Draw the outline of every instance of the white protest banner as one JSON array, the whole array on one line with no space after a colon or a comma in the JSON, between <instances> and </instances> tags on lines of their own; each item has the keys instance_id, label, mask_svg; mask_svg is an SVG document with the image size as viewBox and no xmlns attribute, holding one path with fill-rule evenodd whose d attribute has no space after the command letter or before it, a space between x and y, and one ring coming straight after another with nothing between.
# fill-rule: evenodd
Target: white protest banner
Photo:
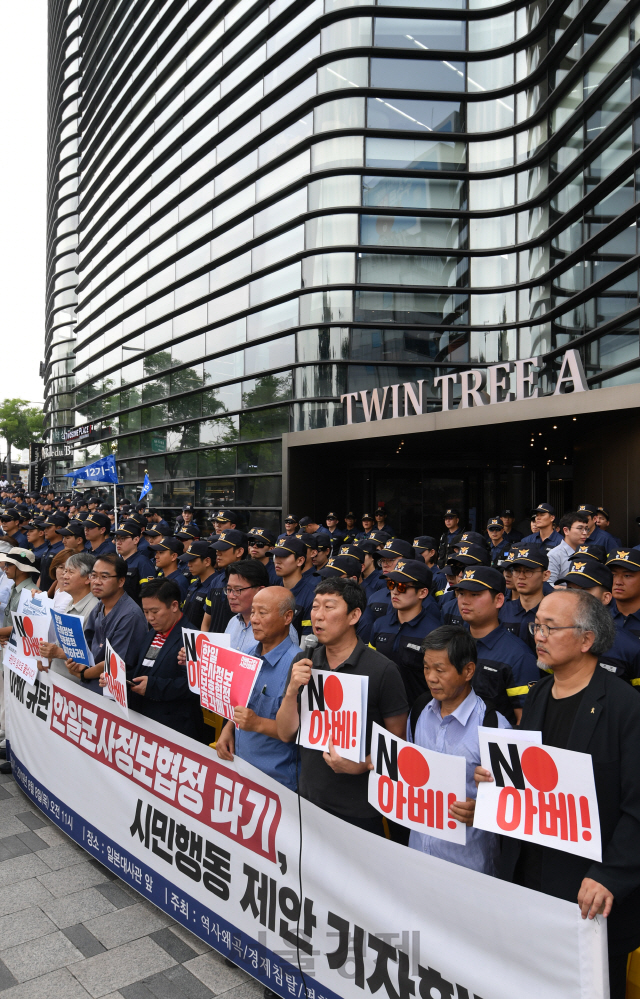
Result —
<instances>
[{"instance_id":1,"label":"white protest banner","mask_svg":"<svg viewBox=\"0 0 640 999\"><path fill-rule=\"evenodd\" d=\"M107 640L105 650L104 670L107 686L103 689L103 695L116 701L125 717L129 718L126 681L126 666L124 661L115 651Z\"/></svg>"},{"instance_id":2,"label":"white protest banner","mask_svg":"<svg viewBox=\"0 0 640 999\"><path fill-rule=\"evenodd\" d=\"M14 774L19 787L59 828L147 900L284 999L306 999L333 999L541 999L605 999L606 927L602 920L581 920L577 905L469 870L367 833L301 799L302 848L301 861L297 795L242 760L222 762L210 748L131 711L128 722L120 716L115 704L57 674L40 674L31 690L16 674L4 674ZM124 994L140 973L134 966L128 979L124 970L118 987ZM525 946L534 926L536 947Z\"/></svg>"},{"instance_id":3,"label":"white protest banner","mask_svg":"<svg viewBox=\"0 0 640 999\"><path fill-rule=\"evenodd\" d=\"M301 697L301 727L300 746L326 752L330 737L337 754L354 762L364 762L366 754L366 711L368 691L368 677L313 669L309 684L303 689Z\"/></svg>"},{"instance_id":4,"label":"white protest banner","mask_svg":"<svg viewBox=\"0 0 640 999\"><path fill-rule=\"evenodd\" d=\"M450 818L448 812L452 802L466 800L466 761L464 757L452 756L428 750L398 738L374 722L372 726L371 759L375 769L369 772L368 796L370 804L389 819L410 829L462 845L466 844L466 825Z\"/></svg>"},{"instance_id":5,"label":"white protest banner","mask_svg":"<svg viewBox=\"0 0 640 999\"><path fill-rule=\"evenodd\" d=\"M532 732L528 743L523 739L514 739L512 731L480 727L479 732L481 765L491 771L495 781L479 783L474 822L476 827L596 860L601 860L601 841L599 816L591 755L540 745L540 733Z\"/></svg>"},{"instance_id":6,"label":"white protest banner","mask_svg":"<svg viewBox=\"0 0 640 999\"><path fill-rule=\"evenodd\" d=\"M198 654L198 682L201 707L230 720L234 720L234 708L238 706L247 707L261 664L260 658L217 645L205 639L201 644Z\"/></svg>"},{"instance_id":7,"label":"white protest banner","mask_svg":"<svg viewBox=\"0 0 640 999\"><path fill-rule=\"evenodd\" d=\"M17 652L16 647L9 642L4 649L2 660L4 666L24 679L29 685L33 684L38 672L36 660L24 658Z\"/></svg>"},{"instance_id":8,"label":"white protest banner","mask_svg":"<svg viewBox=\"0 0 640 999\"><path fill-rule=\"evenodd\" d=\"M182 630L186 660L188 682L190 690L194 693L200 694L198 661L201 657L203 643L214 643L221 647L230 648L230 636L224 633L210 633L197 630L183 628Z\"/></svg>"},{"instance_id":9,"label":"white protest banner","mask_svg":"<svg viewBox=\"0 0 640 999\"><path fill-rule=\"evenodd\" d=\"M34 594L29 590L25 589L21 591L17 611L12 613L13 628L3 655L3 664L23 678L32 686L37 674L37 660L41 658L39 654L40 641L47 641L50 622L50 600L45 593Z\"/></svg>"}]
</instances>

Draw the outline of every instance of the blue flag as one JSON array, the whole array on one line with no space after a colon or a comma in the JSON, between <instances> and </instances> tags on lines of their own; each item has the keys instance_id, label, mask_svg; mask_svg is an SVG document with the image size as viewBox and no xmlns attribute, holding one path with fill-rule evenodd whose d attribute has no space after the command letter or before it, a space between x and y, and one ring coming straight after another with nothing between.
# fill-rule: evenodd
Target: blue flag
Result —
<instances>
[{"instance_id":1,"label":"blue flag","mask_svg":"<svg viewBox=\"0 0 640 999\"><path fill-rule=\"evenodd\" d=\"M150 492L152 488L152 484L150 480L147 472L145 471L144 479L141 491L139 498L139 502Z\"/></svg>"},{"instance_id":2,"label":"blue flag","mask_svg":"<svg viewBox=\"0 0 640 999\"><path fill-rule=\"evenodd\" d=\"M41 491L49 488L49 481L46 475L44 475L42 479L41 486Z\"/></svg>"},{"instance_id":3,"label":"blue flag","mask_svg":"<svg viewBox=\"0 0 640 999\"><path fill-rule=\"evenodd\" d=\"M95 461L88 465L64 474L67 477L71 477L75 479L82 479L97 482L108 482L116 484L118 483L115 458L112 453Z\"/></svg>"}]
</instances>

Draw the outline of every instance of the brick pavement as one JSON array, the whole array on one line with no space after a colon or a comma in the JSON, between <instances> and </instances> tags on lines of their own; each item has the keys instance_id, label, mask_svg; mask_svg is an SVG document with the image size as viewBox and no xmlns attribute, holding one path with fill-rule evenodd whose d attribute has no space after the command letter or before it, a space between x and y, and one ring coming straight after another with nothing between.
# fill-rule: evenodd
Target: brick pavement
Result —
<instances>
[{"instance_id":1,"label":"brick pavement","mask_svg":"<svg viewBox=\"0 0 640 999\"><path fill-rule=\"evenodd\" d=\"M19 789L11 776L0 776L0 999L203 999L224 994L225 999L260 999L263 987L244 972L226 965L222 957L135 892L82 850L39 811Z\"/></svg>"}]
</instances>

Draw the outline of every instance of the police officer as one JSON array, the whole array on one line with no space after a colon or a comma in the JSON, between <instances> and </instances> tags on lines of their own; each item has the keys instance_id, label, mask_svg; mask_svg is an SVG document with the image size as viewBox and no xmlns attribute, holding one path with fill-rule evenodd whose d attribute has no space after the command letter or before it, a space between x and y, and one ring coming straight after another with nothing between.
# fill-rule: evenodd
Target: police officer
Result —
<instances>
[{"instance_id":1,"label":"police officer","mask_svg":"<svg viewBox=\"0 0 640 999\"><path fill-rule=\"evenodd\" d=\"M202 626L203 630L217 633L224 632L226 626L233 616L229 606L226 594L228 575L227 569L234 562L249 558L248 551L249 543L247 535L243 532L233 529L223 531L217 535L217 539L210 542L212 551L216 553L215 576L211 582L205 602L205 615Z\"/></svg>"},{"instance_id":2,"label":"police officer","mask_svg":"<svg viewBox=\"0 0 640 999\"><path fill-rule=\"evenodd\" d=\"M534 622L538 607L544 595L543 585L550 577L548 555L542 546L521 543L509 549L509 566L512 570L512 576L515 590L517 594L515 598L505 602L498 613L501 624L527 644L535 652L535 642L528 625Z\"/></svg>"},{"instance_id":3,"label":"police officer","mask_svg":"<svg viewBox=\"0 0 640 999\"><path fill-rule=\"evenodd\" d=\"M354 545L345 544L339 547L336 557L343 559L351 560L352 564L358 562L358 575L360 578L365 559L365 552L359 545L353 544Z\"/></svg>"},{"instance_id":4,"label":"police officer","mask_svg":"<svg viewBox=\"0 0 640 999\"><path fill-rule=\"evenodd\" d=\"M514 528L515 518L515 513L512 509L506 508L501 511L499 516L503 523L505 530L504 538L505 538L509 546L522 540L522 533Z\"/></svg>"},{"instance_id":5,"label":"police officer","mask_svg":"<svg viewBox=\"0 0 640 999\"><path fill-rule=\"evenodd\" d=\"M158 510L154 508L152 508L146 511L146 515L147 527L151 528L151 527L156 526L166 528L167 536L173 533L170 529L168 522L163 518ZM142 534L146 533L144 530Z\"/></svg>"},{"instance_id":6,"label":"police officer","mask_svg":"<svg viewBox=\"0 0 640 999\"><path fill-rule=\"evenodd\" d=\"M193 540L189 551L179 557L179 563L189 567L191 581L182 607L186 625L194 629L200 630L205 612L205 602L211 584L216 574L213 565L216 555L206 540Z\"/></svg>"},{"instance_id":7,"label":"police officer","mask_svg":"<svg viewBox=\"0 0 640 999\"><path fill-rule=\"evenodd\" d=\"M361 617L356 629L358 635L365 643L369 642L375 620L387 613L391 605L391 595L386 583L386 577L394 569L398 559L413 559L413 546L403 539L396 538L387 541L379 551L378 557L384 580L380 587L371 593L364 612Z\"/></svg>"},{"instance_id":8,"label":"police officer","mask_svg":"<svg viewBox=\"0 0 640 999\"><path fill-rule=\"evenodd\" d=\"M416 559L422 559L425 563L432 571L432 577L431 594L438 600L442 597L447 587L447 577L444 571L438 568L437 563L437 544L436 539L431 536L417 536L413 541L414 555Z\"/></svg>"},{"instance_id":9,"label":"police officer","mask_svg":"<svg viewBox=\"0 0 640 999\"><path fill-rule=\"evenodd\" d=\"M27 548L28 544L27 536L21 531L22 517L20 511L15 507L8 507L0 517L0 521L3 531L3 539L12 544L13 547Z\"/></svg>"},{"instance_id":10,"label":"police officer","mask_svg":"<svg viewBox=\"0 0 640 999\"><path fill-rule=\"evenodd\" d=\"M65 550L75 554L85 551L85 547L86 541L82 522L78 521L69 521L66 527L56 528L56 534L62 538L63 546Z\"/></svg>"},{"instance_id":11,"label":"police officer","mask_svg":"<svg viewBox=\"0 0 640 999\"><path fill-rule=\"evenodd\" d=\"M194 507L190 504L185 504L182 509L181 513L176 520L176 529L175 527L176 534L182 527L191 525L198 530L198 537L200 533L199 529L195 523L195 514Z\"/></svg>"},{"instance_id":12,"label":"police officer","mask_svg":"<svg viewBox=\"0 0 640 999\"><path fill-rule=\"evenodd\" d=\"M213 519L214 531L215 534L219 534L228 530L235 530L237 527L237 517L231 510L223 509L217 512Z\"/></svg>"},{"instance_id":13,"label":"police officer","mask_svg":"<svg viewBox=\"0 0 640 999\"><path fill-rule=\"evenodd\" d=\"M640 690L640 642L636 636L624 629L616 629L614 644L599 657L599 665L607 670L616 674ZM569 571L557 583L564 583L569 588L585 589L605 606L609 606L612 599L612 571L595 559L585 558L573 560Z\"/></svg>"},{"instance_id":14,"label":"police officer","mask_svg":"<svg viewBox=\"0 0 640 999\"><path fill-rule=\"evenodd\" d=\"M550 548L555 547L563 541L562 536L554 530L555 509L549 503L541 503L531 512L532 522L535 527L535 531L521 540L523 545L534 544L541 545L546 551Z\"/></svg>"},{"instance_id":15,"label":"police officer","mask_svg":"<svg viewBox=\"0 0 640 999\"><path fill-rule=\"evenodd\" d=\"M456 585L460 616L476 641L478 656L477 666L473 681L473 686L477 694L487 701L492 701L496 709L514 725L519 721L529 686L540 678L535 656L524 642L508 631L499 621L499 612L504 602L505 583L501 573L496 568L480 566L466 569Z\"/></svg>"},{"instance_id":16,"label":"police officer","mask_svg":"<svg viewBox=\"0 0 640 999\"><path fill-rule=\"evenodd\" d=\"M166 523L160 524L160 523L147 526L142 533L151 547L158 544L161 539L165 537L174 537L174 532Z\"/></svg>"},{"instance_id":17,"label":"police officer","mask_svg":"<svg viewBox=\"0 0 640 999\"><path fill-rule=\"evenodd\" d=\"M346 532L339 528L339 520L335 512L331 511L326 515L325 522L326 528L333 543L339 545L343 544L346 538Z\"/></svg>"},{"instance_id":18,"label":"police officer","mask_svg":"<svg viewBox=\"0 0 640 999\"><path fill-rule=\"evenodd\" d=\"M613 573L612 591L613 599L609 606L616 628L627 630L633 635L640 639L640 550L636 549L620 548L608 554L606 564Z\"/></svg>"},{"instance_id":19,"label":"police officer","mask_svg":"<svg viewBox=\"0 0 640 999\"><path fill-rule=\"evenodd\" d=\"M312 633L310 614L315 594L316 579L309 575L303 576L303 570L306 560L307 549L302 539L293 536L279 538L274 548L274 561L276 572L284 587L290 591L296 600L296 611L292 622L299 636Z\"/></svg>"},{"instance_id":20,"label":"police officer","mask_svg":"<svg viewBox=\"0 0 640 999\"><path fill-rule=\"evenodd\" d=\"M377 508L375 513L376 529L378 532L382 532L388 534L392 538L396 536L396 531L389 522L387 513L385 507L382 505Z\"/></svg>"},{"instance_id":21,"label":"police officer","mask_svg":"<svg viewBox=\"0 0 640 999\"><path fill-rule=\"evenodd\" d=\"M372 530L369 534L368 538L362 540L373 540L379 543L379 547L381 548L385 545L387 541L391 540L391 536L385 532L376 530Z\"/></svg>"},{"instance_id":22,"label":"police officer","mask_svg":"<svg viewBox=\"0 0 640 999\"><path fill-rule=\"evenodd\" d=\"M332 556L333 544L327 540L325 535L321 535L316 541L315 553L312 557L312 565L317 574L325 567Z\"/></svg>"},{"instance_id":23,"label":"police officer","mask_svg":"<svg viewBox=\"0 0 640 999\"><path fill-rule=\"evenodd\" d=\"M115 533L115 542L117 554L125 560L127 565L127 574L123 590L141 607L141 588L148 582L156 576L155 565L142 553L138 549L139 542L141 537L141 525L132 519L128 519L121 523Z\"/></svg>"},{"instance_id":24,"label":"police officer","mask_svg":"<svg viewBox=\"0 0 640 999\"><path fill-rule=\"evenodd\" d=\"M180 568L178 562L179 557L184 553L182 542L172 535L166 536L161 535L159 540L150 546L155 558L156 575L162 576L175 582L181 593L181 604L186 597L189 586L189 582Z\"/></svg>"},{"instance_id":25,"label":"police officer","mask_svg":"<svg viewBox=\"0 0 640 999\"><path fill-rule=\"evenodd\" d=\"M39 519L32 521L26 525L26 533L28 544L28 548L33 552L36 559L36 566L40 568L40 561L42 557L47 551L48 547L44 534L44 522Z\"/></svg>"},{"instance_id":26,"label":"police officer","mask_svg":"<svg viewBox=\"0 0 640 999\"><path fill-rule=\"evenodd\" d=\"M345 541L354 542L357 538L357 531L355 514L351 510L344 516L345 526Z\"/></svg>"},{"instance_id":27,"label":"police officer","mask_svg":"<svg viewBox=\"0 0 640 999\"><path fill-rule=\"evenodd\" d=\"M441 536L439 540L438 551L438 567L443 568L448 559L449 549L459 537L463 533L460 527L460 520L458 511L452 507L445 510L444 519L446 530Z\"/></svg>"},{"instance_id":28,"label":"police officer","mask_svg":"<svg viewBox=\"0 0 640 999\"><path fill-rule=\"evenodd\" d=\"M43 523L44 533L47 544L47 551L41 556L40 567L40 576L37 585L38 589L47 592L54 581L49 574L49 569L51 562L55 555L62 551L64 547L63 543L60 537L57 533L57 528L65 527L68 521L66 515L56 514L50 514Z\"/></svg>"},{"instance_id":29,"label":"police officer","mask_svg":"<svg viewBox=\"0 0 640 999\"><path fill-rule=\"evenodd\" d=\"M357 561L345 556L337 556L329 559L326 565L318 571L318 582L324 579L337 577L353 579L356 583L360 583L359 565Z\"/></svg>"},{"instance_id":30,"label":"police officer","mask_svg":"<svg viewBox=\"0 0 640 999\"><path fill-rule=\"evenodd\" d=\"M356 536L356 540L364 540L369 539L374 528L375 521L373 517L370 513L364 512L361 519L362 525L362 531L358 532Z\"/></svg>"},{"instance_id":31,"label":"police officer","mask_svg":"<svg viewBox=\"0 0 640 999\"><path fill-rule=\"evenodd\" d=\"M109 517L105 513L96 512L91 514L84 521L84 526L85 536L87 539L86 550L96 558L102 555L115 553L115 546L109 537L111 525Z\"/></svg>"},{"instance_id":32,"label":"police officer","mask_svg":"<svg viewBox=\"0 0 640 999\"><path fill-rule=\"evenodd\" d=\"M361 572L361 585L368 600L372 593L381 588L384 582L384 577L378 565L378 553L381 547L378 541L371 539L368 539L357 542L357 546L364 552L364 560Z\"/></svg>"},{"instance_id":33,"label":"police officer","mask_svg":"<svg viewBox=\"0 0 640 999\"><path fill-rule=\"evenodd\" d=\"M277 540L290 537L298 532L299 524L299 519L296 515L289 513L284 520L285 532L277 536Z\"/></svg>"},{"instance_id":34,"label":"police officer","mask_svg":"<svg viewBox=\"0 0 640 999\"><path fill-rule=\"evenodd\" d=\"M449 586L440 602L440 610L442 618L444 624L461 626L463 621L459 613L456 587L457 583L463 576L466 569L470 567L474 568L481 565L489 566L489 555L484 545L470 544L461 544L451 558L447 566L450 570L449 581Z\"/></svg>"},{"instance_id":35,"label":"police officer","mask_svg":"<svg viewBox=\"0 0 640 999\"><path fill-rule=\"evenodd\" d=\"M442 624L440 612L436 601L430 594L432 573L423 560L400 559L386 577L391 598L390 607L385 615L376 619L371 630L370 645L397 665L403 680L410 705L427 690L421 648L422 639Z\"/></svg>"},{"instance_id":36,"label":"police officer","mask_svg":"<svg viewBox=\"0 0 640 999\"><path fill-rule=\"evenodd\" d=\"M499 560L503 558L505 552L511 547L510 543L505 536L505 527L503 521L499 518L491 518L487 524L487 531L490 541L490 554L491 564L495 566Z\"/></svg>"},{"instance_id":37,"label":"police officer","mask_svg":"<svg viewBox=\"0 0 640 999\"><path fill-rule=\"evenodd\" d=\"M248 540L248 551L250 558L260 561L266 568L269 578L269 585L281 585L281 581L277 577L272 557L273 548L276 542L276 537L274 533L266 529L254 527L250 529L247 536Z\"/></svg>"},{"instance_id":38,"label":"police officer","mask_svg":"<svg viewBox=\"0 0 640 999\"><path fill-rule=\"evenodd\" d=\"M304 543L306 547L306 558L305 565L303 569L303 576L309 575L312 577L317 574L314 564L314 559L317 554L318 537L329 537L326 535L309 534L303 531L295 536ZM334 545L329 542L332 549ZM316 585L319 580L317 578Z\"/></svg>"},{"instance_id":39,"label":"police officer","mask_svg":"<svg viewBox=\"0 0 640 999\"><path fill-rule=\"evenodd\" d=\"M588 528L587 543L600 545L610 552L620 546L618 541L610 534L598 526L595 519L598 513L598 508L592 504L587 503L577 506L578 512L586 513L588 517Z\"/></svg>"}]
</instances>

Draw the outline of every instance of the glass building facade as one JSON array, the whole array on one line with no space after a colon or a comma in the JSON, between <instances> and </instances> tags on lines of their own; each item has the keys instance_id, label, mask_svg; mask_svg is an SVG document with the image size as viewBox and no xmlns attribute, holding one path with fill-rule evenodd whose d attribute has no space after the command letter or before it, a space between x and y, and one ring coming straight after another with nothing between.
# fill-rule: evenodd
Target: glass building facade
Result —
<instances>
[{"instance_id":1,"label":"glass building facade","mask_svg":"<svg viewBox=\"0 0 640 999\"><path fill-rule=\"evenodd\" d=\"M155 505L171 510L193 501L202 515L220 505L245 511L249 522L278 527L282 508L281 434L344 423L343 393L424 379L424 412L441 408L435 377L459 370L542 354L550 375L569 344L578 348L591 389L640 381L636 172L640 75L640 3L538 0L492 5L485 0L432 0L428 3L273 0L50 0L49 278L45 367L47 440L55 444L72 425L94 424L90 443L52 461L49 477L62 486L64 472L114 448L125 493L133 497L148 469ZM359 402L353 419L365 419Z\"/></svg>"}]
</instances>

